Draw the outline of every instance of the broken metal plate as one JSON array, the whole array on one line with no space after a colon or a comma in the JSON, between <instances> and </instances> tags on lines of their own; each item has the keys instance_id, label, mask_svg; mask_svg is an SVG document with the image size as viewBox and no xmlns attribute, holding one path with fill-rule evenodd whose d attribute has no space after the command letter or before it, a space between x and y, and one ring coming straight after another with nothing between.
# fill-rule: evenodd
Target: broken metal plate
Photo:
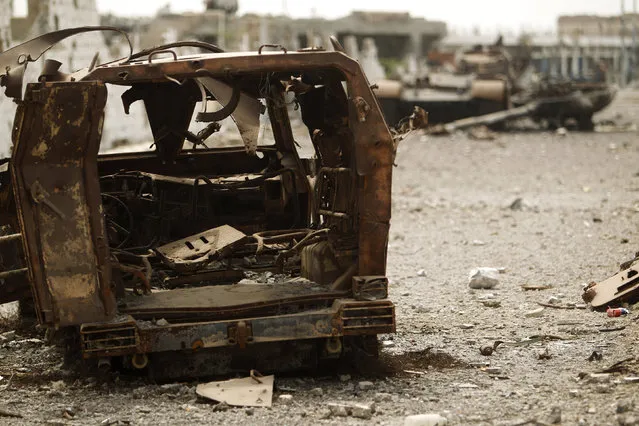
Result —
<instances>
[{"instance_id":1,"label":"broken metal plate","mask_svg":"<svg viewBox=\"0 0 639 426\"><path fill-rule=\"evenodd\" d=\"M271 407L273 394L274 376L251 377L217 382L211 382L198 385L195 392L200 396L233 406Z\"/></svg>"},{"instance_id":2,"label":"broken metal plate","mask_svg":"<svg viewBox=\"0 0 639 426\"><path fill-rule=\"evenodd\" d=\"M212 261L224 255L224 252L231 249L240 242L245 239L246 235L240 231L228 225L223 225L170 243L157 248L156 251L160 255L167 265L177 271L191 271L199 269L205 266Z\"/></svg>"},{"instance_id":3,"label":"broken metal plate","mask_svg":"<svg viewBox=\"0 0 639 426\"><path fill-rule=\"evenodd\" d=\"M260 121L259 120L262 108L260 101L241 91L239 102L235 110L231 115L237 126L245 146L246 151L251 154L255 154L257 147ZM215 97L222 105L228 104L231 100L233 92L233 88L227 84L215 79L208 77L197 78Z\"/></svg>"},{"instance_id":4,"label":"broken metal plate","mask_svg":"<svg viewBox=\"0 0 639 426\"><path fill-rule=\"evenodd\" d=\"M584 294L590 301L593 308L602 308L612 304L617 304L627 300L639 297L639 264L633 264L628 268L605 280L587 288Z\"/></svg>"}]
</instances>

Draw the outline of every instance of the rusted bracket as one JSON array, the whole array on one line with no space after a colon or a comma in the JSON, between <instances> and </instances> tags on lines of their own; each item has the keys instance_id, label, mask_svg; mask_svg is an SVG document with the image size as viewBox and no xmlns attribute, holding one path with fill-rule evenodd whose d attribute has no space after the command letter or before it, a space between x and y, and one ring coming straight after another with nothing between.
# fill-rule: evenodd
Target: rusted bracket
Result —
<instances>
[{"instance_id":1,"label":"rusted bracket","mask_svg":"<svg viewBox=\"0 0 639 426\"><path fill-rule=\"evenodd\" d=\"M248 342L250 342L253 340L252 331L252 327L250 323L245 321L240 321L234 326L229 326L228 331L228 340L230 344L237 344L240 349L246 348Z\"/></svg>"},{"instance_id":2,"label":"rusted bracket","mask_svg":"<svg viewBox=\"0 0 639 426\"><path fill-rule=\"evenodd\" d=\"M66 221L66 215L54 204L49 200L49 193L44 189L40 183L36 180L31 184L30 189L30 193L33 200L36 204L44 204L48 207L62 219Z\"/></svg>"},{"instance_id":3,"label":"rusted bracket","mask_svg":"<svg viewBox=\"0 0 639 426\"><path fill-rule=\"evenodd\" d=\"M262 49L265 47L274 48L278 48L284 52L285 54L287 53L287 49L283 46L279 44L264 44L260 46L258 50L258 54L262 55Z\"/></svg>"},{"instance_id":4,"label":"rusted bracket","mask_svg":"<svg viewBox=\"0 0 639 426\"><path fill-rule=\"evenodd\" d=\"M353 99L353 102L357 110L358 121L365 122L368 115L371 109L370 105L362 97L358 96Z\"/></svg>"}]
</instances>

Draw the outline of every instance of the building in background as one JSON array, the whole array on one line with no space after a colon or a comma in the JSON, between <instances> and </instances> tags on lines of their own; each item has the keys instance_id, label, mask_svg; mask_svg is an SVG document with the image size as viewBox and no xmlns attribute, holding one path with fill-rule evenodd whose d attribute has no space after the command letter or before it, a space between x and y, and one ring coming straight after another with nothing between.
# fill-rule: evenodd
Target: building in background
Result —
<instances>
[{"instance_id":1,"label":"building in background","mask_svg":"<svg viewBox=\"0 0 639 426\"><path fill-rule=\"evenodd\" d=\"M639 14L628 14L613 16L581 15L568 15L560 16L557 21L557 33L561 36L593 36L618 37L622 36L631 37L635 26L639 26Z\"/></svg>"},{"instance_id":2,"label":"building in background","mask_svg":"<svg viewBox=\"0 0 639 426\"><path fill-rule=\"evenodd\" d=\"M23 17L12 17L12 13L0 15L0 43L17 44L42 34L61 29L83 26L100 26L100 19L95 0L27 0L27 15ZM151 141L152 139L143 105L132 105L129 116L124 115L120 97L124 89L113 85L108 87L109 99L107 103L101 148L106 149L114 145L128 141L133 142ZM66 58L62 66L64 71L74 71L89 65L97 53L101 62L125 56L128 52L128 45L124 43L108 43L103 34L99 32L92 32L69 38L58 44L50 51L44 54L42 59L51 56L58 58ZM0 100L0 158L10 155L12 125L16 106L10 99L3 96ZM25 82L35 82L41 70L42 60L28 66ZM12 0L0 0L0 7L7 3L2 10L12 12Z\"/></svg>"}]
</instances>

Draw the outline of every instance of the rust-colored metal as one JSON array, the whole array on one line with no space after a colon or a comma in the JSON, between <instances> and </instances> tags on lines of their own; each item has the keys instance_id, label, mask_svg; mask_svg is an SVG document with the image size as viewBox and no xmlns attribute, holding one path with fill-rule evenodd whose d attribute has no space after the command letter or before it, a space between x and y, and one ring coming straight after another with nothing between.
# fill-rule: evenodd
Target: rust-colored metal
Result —
<instances>
[{"instance_id":1,"label":"rust-colored metal","mask_svg":"<svg viewBox=\"0 0 639 426\"><path fill-rule=\"evenodd\" d=\"M106 87L100 82L50 83L28 86L24 101L18 108L16 119L19 127L15 136L13 158L11 168L15 191L17 209L28 260L30 276L41 322L51 325L66 326L111 319L115 312L115 300L110 284L109 252L102 220L100 193L97 171L97 156L103 121L103 112L106 101Z\"/></svg>"},{"instance_id":2,"label":"rust-colored metal","mask_svg":"<svg viewBox=\"0 0 639 426\"><path fill-rule=\"evenodd\" d=\"M131 56L135 59L91 67L71 81L58 72L59 65L49 61L39 84L30 84L17 112L11 172L20 231L40 322L55 327L79 324L84 358L136 356L135 368L144 368L155 357L141 358L151 352L205 353L226 348L255 353L269 345L301 343L291 347L338 357L349 341L395 331L394 305L387 298L386 255L391 207L391 183L395 144L360 64L342 52L310 51L217 52L180 58L174 46L161 47ZM130 86L123 96L124 110L139 99L144 102L157 151L97 156L106 96L105 83ZM224 148L207 146L207 138L217 130L222 116L234 118L246 147ZM303 158L289 117L294 94L315 155ZM197 102L216 100L226 106L212 114L202 105L200 119L213 120L203 132L189 130ZM274 145L257 145L257 119L262 112L268 114ZM135 294L141 281L147 294ZM11 211L0 199L0 211Z\"/></svg>"}]
</instances>

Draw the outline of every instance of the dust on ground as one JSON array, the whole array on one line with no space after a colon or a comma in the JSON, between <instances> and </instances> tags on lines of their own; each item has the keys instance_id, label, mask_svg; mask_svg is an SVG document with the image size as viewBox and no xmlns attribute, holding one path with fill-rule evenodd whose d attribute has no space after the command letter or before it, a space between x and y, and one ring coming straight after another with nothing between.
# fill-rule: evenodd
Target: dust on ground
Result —
<instances>
[{"instance_id":1,"label":"dust on ground","mask_svg":"<svg viewBox=\"0 0 639 426\"><path fill-rule=\"evenodd\" d=\"M48 345L43 332L19 332L14 341L0 345L0 421L5 424L311 424L402 424L406 415L437 412L456 425L514 425L529 421L550 423L554 406L560 408L562 424L606 425L635 424L639 410L633 407L639 384L626 378L639 375L639 368L632 364L609 376L589 376L622 360L639 356L637 324L639 305L626 317L608 319L604 313L580 309L582 285L614 274L622 261L632 258L639 247L639 142L636 132L596 133L511 132L498 135L496 141L474 141L461 134L445 137L413 136L400 144L394 172L393 214L388 257L389 294L397 306L397 334L381 336L382 356L374 368L345 372L330 370L277 378L273 408L231 408L218 412L215 405L195 397L197 381L157 384L148 378L113 374L103 377L88 377L79 369L64 365L62 348ZM639 92L623 91L610 109L595 118L639 123ZM340 401L375 403L375 414L370 420L330 417L326 404ZM505 267L498 286L490 290L471 290L468 286L468 271L477 266ZM526 314L551 301L567 309L547 307L537 317ZM480 354L480 348L502 341L490 357ZM548 290L524 291L521 285L552 285ZM360 390L359 381L373 381L372 389ZM279 401L280 394L292 394L292 401ZM596 350L602 359L588 361Z\"/></svg>"}]
</instances>

